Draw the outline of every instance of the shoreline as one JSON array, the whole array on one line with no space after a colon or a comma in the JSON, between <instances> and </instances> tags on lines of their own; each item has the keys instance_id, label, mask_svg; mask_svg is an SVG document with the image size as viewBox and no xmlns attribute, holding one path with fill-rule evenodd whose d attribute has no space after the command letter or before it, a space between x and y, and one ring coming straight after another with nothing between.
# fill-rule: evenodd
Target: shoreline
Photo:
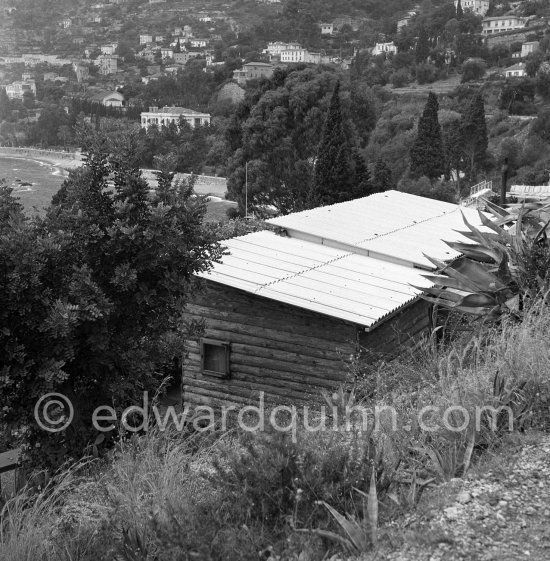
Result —
<instances>
[{"instance_id":1,"label":"shoreline","mask_svg":"<svg viewBox=\"0 0 550 561\"><path fill-rule=\"evenodd\" d=\"M66 152L34 148L18 147L10 147L0 146L0 158L10 158L36 162L49 165L62 171L63 176L67 177L69 172L74 169L81 167L84 163L80 152ZM212 195L225 200L227 189L227 179L224 177L208 176L198 175L195 187L195 193L202 195ZM149 184L154 186L157 182L153 176L154 169L141 169L142 175ZM177 176L184 178L189 177L188 173L177 174Z\"/></svg>"},{"instance_id":2,"label":"shoreline","mask_svg":"<svg viewBox=\"0 0 550 561\"><path fill-rule=\"evenodd\" d=\"M44 164L47 164L65 171L64 175L68 175L68 172L79 167L83 164L82 160L76 158L76 153L68 152L64 153L33 148L22 148L0 147L0 158L9 158L33 161Z\"/></svg>"}]
</instances>

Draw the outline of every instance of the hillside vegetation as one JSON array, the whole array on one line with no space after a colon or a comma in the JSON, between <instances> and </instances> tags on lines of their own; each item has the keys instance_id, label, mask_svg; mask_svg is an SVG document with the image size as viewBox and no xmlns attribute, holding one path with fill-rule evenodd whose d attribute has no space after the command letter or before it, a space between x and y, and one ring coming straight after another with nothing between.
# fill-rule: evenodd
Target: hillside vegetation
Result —
<instances>
[{"instance_id":1,"label":"hillside vegetation","mask_svg":"<svg viewBox=\"0 0 550 561\"><path fill-rule=\"evenodd\" d=\"M60 472L46 487L31 488L5 504L0 523L0 558L15 561L31 560L128 561L162 561L186 559L250 560L271 557L275 559L339 559L387 548L386 525L425 505L423 497L432 502L438 485L457 477L463 477L506 450L510 437L507 415L482 416L478 431L473 430L476 406L509 406L514 413L514 430L549 429L548 407L550 403L550 320L542 303L533 307L521 324L505 321L500 327L439 348L429 344L396 362L367 367L356 364L354 393L337 393L329 399L337 409L354 399L368 407L391 405L398 413L398 429L384 416L376 430L348 430L343 426L324 432L297 431L295 440L289 433L270 432L251 433L236 429L225 433L193 431L191 422L184 434L168 431L121 438L106 458L84 460ZM459 432L445 428L440 412L453 405L472 413L471 422ZM414 420L425 406L434 406L428 421L433 430L424 432ZM463 413L449 415L451 427L463 425ZM379 514L373 519L373 500Z\"/></svg>"}]
</instances>

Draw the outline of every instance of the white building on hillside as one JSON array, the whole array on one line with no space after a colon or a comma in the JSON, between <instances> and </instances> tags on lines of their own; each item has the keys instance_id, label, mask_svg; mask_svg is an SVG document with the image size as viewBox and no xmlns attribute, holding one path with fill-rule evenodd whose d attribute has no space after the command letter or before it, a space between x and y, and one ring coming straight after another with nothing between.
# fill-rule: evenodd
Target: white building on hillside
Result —
<instances>
[{"instance_id":1,"label":"white building on hillside","mask_svg":"<svg viewBox=\"0 0 550 561\"><path fill-rule=\"evenodd\" d=\"M537 51L538 51L539 47L539 42L537 41L530 41L522 44L521 57L522 58L524 58Z\"/></svg>"},{"instance_id":2,"label":"white building on hillside","mask_svg":"<svg viewBox=\"0 0 550 561\"><path fill-rule=\"evenodd\" d=\"M89 101L99 104L106 107L123 107L125 99L121 93L117 91L102 90L96 93L89 97Z\"/></svg>"},{"instance_id":3,"label":"white building on hillside","mask_svg":"<svg viewBox=\"0 0 550 561\"><path fill-rule=\"evenodd\" d=\"M102 75L116 74L118 70L118 55L100 55L97 60L97 64L99 67L99 73Z\"/></svg>"},{"instance_id":4,"label":"white building on hillside","mask_svg":"<svg viewBox=\"0 0 550 561\"><path fill-rule=\"evenodd\" d=\"M504 74L506 78L521 77L525 76L526 72L524 64L520 62L520 63L514 65L509 67L504 70Z\"/></svg>"},{"instance_id":5,"label":"white building on hillside","mask_svg":"<svg viewBox=\"0 0 550 561\"><path fill-rule=\"evenodd\" d=\"M280 52L280 62L289 64L293 63L301 63L320 64L321 60L321 53L314 53L310 52L306 49L293 49Z\"/></svg>"},{"instance_id":6,"label":"white building on hillside","mask_svg":"<svg viewBox=\"0 0 550 561\"><path fill-rule=\"evenodd\" d=\"M36 96L36 85L34 80L27 80L23 81L17 81L12 83L5 86L5 90L7 95L10 99L23 99L25 93L30 93L34 96Z\"/></svg>"},{"instance_id":7,"label":"white building on hillside","mask_svg":"<svg viewBox=\"0 0 550 561\"><path fill-rule=\"evenodd\" d=\"M233 78L238 84L243 85L249 80L258 79L264 77L269 78L273 75L274 67L272 64L261 62L250 62L245 64L239 69L233 70Z\"/></svg>"},{"instance_id":8,"label":"white building on hillside","mask_svg":"<svg viewBox=\"0 0 550 561\"><path fill-rule=\"evenodd\" d=\"M322 36L323 35L333 35L335 31L335 28L333 23L323 23L319 24Z\"/></svg>"},{"instance_id":9,"label":"white building on hillside","mask_svg":"<svg viewBox=\"0 0 550 561\"><path fill-rule=\"evenodd\" d=\"M101 45L100 49L102 54L107 55L114 55L116 52L118 45L117 43L113 43L109 44Z\"/></svg>"},{"instance_id":10,"label":"white building on hillside","mask_svg":"<svg viewBox=\"0 0 550 561\"><path fill-rule=\"evenodd\" d=\"M158 127L167 126L171 123L178 124L182 118L192 127L210 124L211 117L209 113L203 113L180 107L165 107L160 108L156 107L150 107L148 112L141 112L141 127L147 130L152 124Z\"/></svg>"},{"instance_id":11,"label":"white building on hillside","mask_svg":"<svg viewBox=\"0 0 550 561\"><path fill-rule=\"evenodd\" d=\"M302 46L298 43L270 42L267 47L263 52L264 54L268 54L272 57L279 57L283 51L298 50L302 50Z\"/></svg>"},{"instance_id":12,"label":"white building on hillside","mask_svg":"<svg viewBox=\"0 0 550 561\"><path fill-rule=\"evenodd\" d=\"M397 53L397 47L393 41L386 43L376 43L375 47L372 50L372 54L375 56L382 54L386 54L390 53L395 54Z\"/></svg>"},{"instance_id":13,"label":"white building on hillside","mask_svg":"<svg viewBox=\"0 0 550 561\"><path fill-rule=\"evenodd\" d=\"M191 48L204 48L208 46L209 41L208 39L194 38L189 40Z\"/></svg>"},{"instance_id":14,"label":"white building on hillside","mask_svg":"<svg viewBox=\"0 0 550 561\"><path fill-rule=\"evenodd\" d=\"M478 15L485 16L489 9L489 0L461 0L461 5L464 11L469 11L474 13ZM458 0L455 0L454 4L456 9L458 4Z\"/></svg>"},{"instance_id":15,"label":"white building on hillside","mask_svg":"<svg viewBox=\"0 0 550 561\"><path fill-rule=\"evenodd\" d=\"M160 49L162 61L163 60L173 58L174 54L174 52L172 48L165 48L163 47Z\"/></svg>"},{"instance_id":16,"label":"white building on hillside","mask_svg":"<svg viewBox=\"0 0 550 561\"><path fill-rule=\"evenodd\" d=\"M527 19L513 15L507 15L505 16L501 16L484 18L482 22L482 34L487 35L505 32L525 28Z\"/></svg>"}]
</instances>

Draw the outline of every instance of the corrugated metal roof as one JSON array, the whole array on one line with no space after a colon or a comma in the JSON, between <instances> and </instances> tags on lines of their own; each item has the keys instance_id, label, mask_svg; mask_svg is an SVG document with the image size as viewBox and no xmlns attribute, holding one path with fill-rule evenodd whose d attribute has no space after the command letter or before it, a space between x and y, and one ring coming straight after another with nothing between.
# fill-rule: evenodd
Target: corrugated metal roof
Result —
<instances>
[{"instance_id":1,"label":"corrugated metal roof","mask_svg":"<svg viewBox=\"0 0 550 561\"><path fill-rule=\"evenodd\" d=\"M429 286L419 270L306 241L279 236L267 230L224 241L230 253L208 273L202 273L201 277L254 294L364 326L371 327L416 298L420 292L410 285Z\"/></svg>"},{"instance_id":2,"label":"corrugated metal roof","mask_svg":"<svg viewBox=\"0 0 550 561\"><path fill-rule=\"evenodd\" d=\"M269 219L268 223L285 229L291 237L302 239L411 266L430 267L430 263L422 253L445 260L459 256L441 240L468 241L454 230L464 230L463 214L473 224L480 226L478 211L452 204L395 191L388 191L359 199Z\"/></svg>"},{"instance_id":3,"label":"corrugated metal roof","mask_svg":"<svg viewBox=\"0 0 550 561\"><path fill-rule=\"evenodd\" d=\"M478 211L393 190L360 199L275 218L267 222L285 229L290 237L280 236L266 230L223 242L231 252L208 273L200 274L204 278L254 294L371 328L417 298L421 291L411 286L430 287L419 268L433 268L423 253L446 261L459 256L443 240L469 242L455 230L464 230L463 213L473 225L480 226Z\"/></svg>"}]
</instances>

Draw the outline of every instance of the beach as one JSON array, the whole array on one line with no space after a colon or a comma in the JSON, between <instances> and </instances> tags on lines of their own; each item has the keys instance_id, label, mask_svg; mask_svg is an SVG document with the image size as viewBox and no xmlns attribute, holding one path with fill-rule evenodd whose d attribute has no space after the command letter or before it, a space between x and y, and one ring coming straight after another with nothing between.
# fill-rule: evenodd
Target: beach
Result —
<instances>
[{"instance_id":1,"label":"beach","mask_svg":"<svg viewBox=\"0 0 550 561\"><path fill-rule=\"evenodd\" d=\"M57 192L70 170L80 167L83 163L81 154L77 152L68 152L19 147L0 147L0 179L4 179L13 189L13 194L18 197L28 213L36 211L40 214L50 204L52 196ZM227 187L226 179L220 177L198 176L194 191L199 195L209 196L207 220L222 220L226 218L225 213L227 209L237 207L236 203L224 199ZM152 170L143 169L143 176L152 188L156 187L156 179ZM190 174L177 174L178 179L188 178Z\"/></svg>"},{"instance_id":2,"label":"beach","mask_svg":"<svg viewBox=\"0 0 550 561\"><path fill-rule=\"evenodd\" d=\"M74 152L66 151L41 149L22 147L10 147L0 146L0 158L14 158L37 161L49 164L55 167L69 171L82 165L82 154L78 151Z\"/></svg>"}]
</instances>

